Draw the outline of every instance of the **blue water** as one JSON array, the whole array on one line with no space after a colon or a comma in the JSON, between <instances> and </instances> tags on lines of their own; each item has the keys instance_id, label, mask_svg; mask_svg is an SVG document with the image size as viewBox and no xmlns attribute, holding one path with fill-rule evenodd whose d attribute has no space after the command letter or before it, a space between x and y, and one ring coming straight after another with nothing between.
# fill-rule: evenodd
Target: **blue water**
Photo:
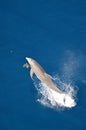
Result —
<instances>
[{"instance_id":1,"label":"blue water","mask_svg":"<svg viewBox=\"0 0 86 130\"><path fill-rule=\"evenodd\" d=\"M65 130L85 130L86 128L86 84L81 81L86 79L86 1L84 0L81 1L79 0L66 1L62 0L14 0L16 1L10 0L2 0L0 3L0 130ZM53 109L45 107L36 101L37 97L37 92L29 75L29 71L21 66L26 62L25 56L35 58L45 69L50 74L58 74L61 80L63 80L67 83L71 82L77 89L77 104L74 108L70 109L66 109L63 111L57 111Z\"/></svg>"}]
</instances>

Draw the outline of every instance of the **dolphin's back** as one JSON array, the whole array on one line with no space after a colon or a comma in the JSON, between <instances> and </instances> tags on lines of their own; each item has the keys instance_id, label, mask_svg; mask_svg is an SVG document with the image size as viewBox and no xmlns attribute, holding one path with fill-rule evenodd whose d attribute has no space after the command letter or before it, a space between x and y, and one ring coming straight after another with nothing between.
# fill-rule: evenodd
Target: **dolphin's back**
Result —
<instances>
[{"instance_id":1,"label":"dolphin's back","mask_svg":"<svg viewBox=\"0 0 86 130\"><path fill-rule=\"evenodd\" d=\"M37 61L33 60L35 66L32 68L40 72L41 70L41 73L46 73L44 69L42 67Z\"/></svg>"}]
</instances>

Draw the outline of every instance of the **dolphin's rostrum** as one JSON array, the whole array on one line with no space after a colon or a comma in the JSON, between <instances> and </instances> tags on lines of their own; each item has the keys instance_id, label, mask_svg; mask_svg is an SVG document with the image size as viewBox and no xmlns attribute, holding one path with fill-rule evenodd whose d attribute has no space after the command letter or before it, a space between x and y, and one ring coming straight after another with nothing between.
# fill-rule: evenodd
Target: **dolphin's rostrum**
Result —
<instances>
[{"instance_id":1,"label":"dolphin's rostrum","mask_svg":"<svg viewBox=\"0 0 86 130\"><path fill-rule=\"evenodd\" d=\"M31 79L34 73L40 81L47 87L48 87L53 90L59 93L63 93L62 92L56 85L52 80L52 76L51 76L45 72L45 71L41 66L38 62L37 64L37 60L36 62L34 59L26 57L26 59L28 62L30 66L31 69L30 72Z\"/></svg>"}]
</instances>

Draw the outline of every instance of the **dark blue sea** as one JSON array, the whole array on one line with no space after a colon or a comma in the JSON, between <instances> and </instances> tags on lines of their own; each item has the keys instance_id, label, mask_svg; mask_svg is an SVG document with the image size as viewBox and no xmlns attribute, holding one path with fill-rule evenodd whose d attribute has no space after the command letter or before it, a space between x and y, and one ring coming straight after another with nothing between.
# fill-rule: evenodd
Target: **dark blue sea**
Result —
<instances>
[{"instance_id":1,"label":"dark blue sea","mask_svg":"<svg viewBox=\"0 0 86 130\"><path fill-rule=\"evenodd\" d=\"M0 3L0 130L86 130L86 0L73 0L69 1L61 0L1 0ZM36 59L50 75L57 74L62 82L63 80L67 84L72 84L76 92L75 99L77 103L76 107L70 108L64 108L64 110L56 110L50 107L44 106L37 101L38 96L38 92L36 89L27 69L22 67L26 61L25 56Z\"/></svg>"}]
</instances>

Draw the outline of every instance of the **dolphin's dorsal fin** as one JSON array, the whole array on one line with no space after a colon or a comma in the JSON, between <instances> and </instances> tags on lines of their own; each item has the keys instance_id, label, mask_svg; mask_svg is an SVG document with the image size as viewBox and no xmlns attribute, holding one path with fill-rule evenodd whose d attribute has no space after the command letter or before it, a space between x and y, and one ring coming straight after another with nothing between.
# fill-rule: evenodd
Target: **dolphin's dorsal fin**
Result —
<instances>
[{"instance_id":1,"label":"dolphin's dorsal fin","mask_svg":"<svg viewBox=\"0 0 86 130\"><path fill-rule=\"evenodd\" d=\"M46 73L45 74L45 75L52 79L54 78L50 75Z\"/></svg>"},{"instance_id":2,"label":"dolphin's dorsal fin","mask_svg":"<svg viewBox=\"0 0 86 130\"><path fill-rule=\"evenodd\" d=\"M31 68L30 73L31 79L34 73L32 69Z\"/></svg>"}]
</instances>

